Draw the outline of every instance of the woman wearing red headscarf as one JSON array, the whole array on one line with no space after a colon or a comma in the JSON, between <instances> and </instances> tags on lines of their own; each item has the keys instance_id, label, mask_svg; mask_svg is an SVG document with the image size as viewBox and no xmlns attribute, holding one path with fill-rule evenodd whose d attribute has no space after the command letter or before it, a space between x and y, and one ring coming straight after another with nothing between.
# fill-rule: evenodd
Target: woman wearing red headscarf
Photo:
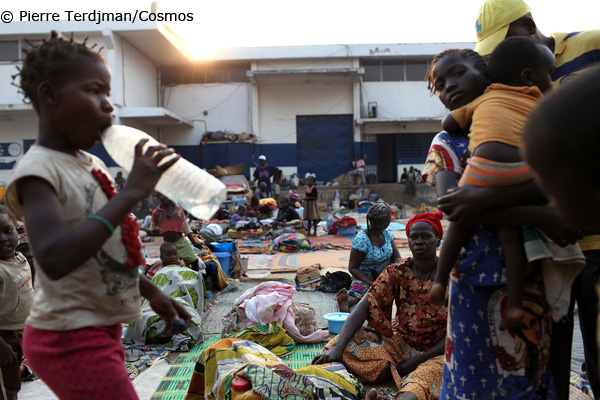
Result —
<instances>
[{"instance_id":1,"label":"woman wearing red headscarf","mask_svg":"<svg viewBox=\"0 0 600 400\"><path fill-rule=\"evenodd\" d=\"M397 398L411 395L421 400L438 398L441 386L446 325L446 306L432 305L428 300L428 292L432 285L437 265L437 248L443 235L443 230L440 222L443 212L419 214L407 222L406 231L412 256L384 269L347 319L342 332L327 344L324 352L312 361L316 364L327 363L336 361L341 362L362 381L372 383L385 381L392 376L399 390ZM366 319L369 323L369 328L361 328ZM397 311L393 316L392 306L395 301Z\"/></svg>"}]
</instances>

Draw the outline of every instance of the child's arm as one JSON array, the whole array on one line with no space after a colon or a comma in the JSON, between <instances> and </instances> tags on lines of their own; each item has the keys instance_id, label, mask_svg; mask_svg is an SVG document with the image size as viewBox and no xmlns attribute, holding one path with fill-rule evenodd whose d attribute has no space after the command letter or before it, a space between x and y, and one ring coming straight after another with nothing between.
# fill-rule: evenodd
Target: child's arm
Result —
<instances>
[{"instance_id":1,"label":"child's arm","mask_svg":"<svg viewBox=\"0 0 600 400\"><path fill-rule=\"evenodd\" d=\"M499 188L474 188L470 185L466 185L447 195L438 198L438 207L448 215L450 221L457 221L461 218L472 216L485 209L495 208L525 204L540 204L545 202L545 198L532 180L523 184L507 186ZM520 162L521 158L518 147L498 142L485 142L476 148L473 155L497 162L508 163ZM468 197L474 195L476 199Z\"/></svg>"},{"instance_id":2,"label":"child's arm","mask_svg":"<svg viewBox=\"0 0 600 400\"><path fill-rule=\"evenodd\" d=\"M397 263L401 261L401 257L394 240L393 239L391 243L393 252L392 250L391 262L392 264Z\"/></svg>"},{"instance_id":3,"label":"child's arm","mask_svg":"<svg viewBox=\"0 0 600 400\"><path fill-rule=\"evenodd\" d=\"M317 190L314 186L313 189L312 188L311 192L305 193L305 197L304 200L313 200L318 199L318 195Z\"/></svg>"},{"instance_id":4,"label":"child's arm","mask_svg":"<svg viewBox=\"0 0 600 400\"><path fill-rule=\"evenodd\" d=\"M202 249L202 247L204 243L199 241L194 237L193 233L190 233L186 235L191 242L193 246L194 246L197 248Z\"/></svg>"},{"instance_id":5,"label":"child's arm","mask_svg":"<svg viewBox=\"0 0 600 400\"><path fill-rule=\"evenodd\" d=\"M151 217L149 230L154 234L160 234L160 229L158 223L158 222L156 219L156 210L154 210Z\"/></svg>"},{"instance_id":6,"label":"child's arm","mask_svg":"<svg viewBox=\"0 0 600 400\"><path fill-rule=\"evenodd\" d=\"M443 130L451 134L461 134L466 135L471 124L475 107L473 107L471 103L466 105L452 111L442 120L442 126Z\"/></svg>"},{"instance_id":7,"label":"child's arm","mask_svg":"<svg viewBox=\"0 0 600 400\"><path fill-rule=\"evenodd\" d=\"M59 201L57 193L47 181L36 177L25 177L16 182L18 195L22 202L30 240L39 266L50 278L56 280L68 274L97 253L110 235L106 225L96 220L88 219L72 227L66 227L66 218ZM146 140L142 140L135 146L135 161L129 178L121 191L95 214L107 220L113 227L118 226L138 201L149 196L163 172L174 164L181 156L177 156L160 166L157 165L166 157L174 153L163 145L149 147L144 154L142 150Z\"/></svg>"},{"instance_id":8,"label":"child's arm","mask_svg":"<svg viewBox=\"0 0 600 400\"><path fill-rule=\"evenodd\" d=\"M183 331L188 328L191 320L191 316L179 302L169 296L155 285L147 278L144 276L140 276L139 285L140 294L148 300L152 308L165 322L165 327L162 332L164 334L171 334ZM171 331L171 324L177 322L180 318L186 320L183 329L175 331Z\"/></svg>"},{"instance_id":9,"label":"child's arm","mask_svg":"<svg viewBox=\"0 0 600 400\"><path fill-rule=\"evenodd\" d=\"M183 224L183 234L188 237L193 246L197 247L197 248L201 249L204 243L201 242L197 240L188 224L187 220L184 219Z\"/></svg>"},{"instance_id":10,"label":"child's arm","mask_svg":"<svg viewBox=\"0 0 600 400\"><path fill-rule=\"evenodd\" d=\"M0 336L0 367L7 366L11 364L17 364L17 358L15 353L10 345Z\"/></svg>"},{"instance_id":11,"label":"child's arm","mask_svg":"<svg viewBox=\"0 0 600 400\"><path fill-rule=\"evenodd\" d=\"M436 181L436 189L438 197L438 208L440 205L440 200L448 194L449 190L457 188L461 175L457 172L449 170L444 170L436 173L435 177Z\"/></svg>"},{"instance_id":12,"label":"child's arm","mask_svg":"<svg viewBox=\"0 0 600 400\"><path fill-rule=\"evenodd\" d=\"M448 215L449 221L459 221L464 218L470 218L486 209L491 209L516 206L524 204L543 204L548 201L533 180L522 184L498 188L481 188L470 185L466 185L456 189L450 193L438 198L438 208Z\"/></svg>"},{"instance_id":13,"label":"child's arm","mask_svg":"<svg viewBox=\"0 0 600 400\"><path fill-rule=\"evenodd\" d=\"M363 282L370 287L373 283L360 269L360 265L364 259L366 253L360 251L352 247L350 255L349 268L348 268L350 273L354 278Z\"/></svg>"},{"instance_id":14,"label":"child's arm","mask_svg":"<svg viewBox=\"0 0 600 400\"><path fill-rule=\"evenodd\" d=\"M453 134L455 134L461 131L462 129L458 122L454 118L452 115L453 114L449 114L443 119L442 124L442 129L447 132Z\"/></svg>"}]
</instances>

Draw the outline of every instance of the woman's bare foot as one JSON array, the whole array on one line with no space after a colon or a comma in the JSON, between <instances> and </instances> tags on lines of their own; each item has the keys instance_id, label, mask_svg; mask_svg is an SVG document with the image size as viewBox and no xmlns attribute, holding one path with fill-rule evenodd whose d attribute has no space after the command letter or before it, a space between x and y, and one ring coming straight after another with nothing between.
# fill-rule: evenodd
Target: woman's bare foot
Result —
<instances>
[{"instance_id":1,"label":"woman's bare foot","mask_svg":"<svg viewBox=\"0 0 600 400\"><path fill-rule=\"evenodd\" d=\"M519 307L512 307L506 309L503 316L499 329L502 331L508 328L513 329L520 327L523 323L525 317L525 313L523 309Z\"/></svg>"},{"instance_id":2,"label":"woman's bare foot","mask_svg":"<svg viewBox=\"0 0 600 400\"><path fill-rule=\"evenodd\" d=\"M446 289L445 285L442 284L438 282L434 282L429 292L428 297L429 301L435 304L443 305L446 303L445 298Z\"/></svg>"},{"instance_id":3,"label":"woman's bare foot","mask_svg":"<svg viewBox=\"0 0 600 400\"><path fill-rule=\"evenodd\" d=\"M336 294L336 299L338 303L338 307L340 312L349 312L349 307L348 302L349 296L347 291L344 287Z\"/></svg>"}]
</instances>

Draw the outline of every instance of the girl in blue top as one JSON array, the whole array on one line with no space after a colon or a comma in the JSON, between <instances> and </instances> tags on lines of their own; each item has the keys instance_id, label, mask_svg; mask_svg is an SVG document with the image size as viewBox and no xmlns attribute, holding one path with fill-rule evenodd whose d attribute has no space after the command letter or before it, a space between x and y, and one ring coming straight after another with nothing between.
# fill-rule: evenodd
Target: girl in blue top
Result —
<instances>
[{"instance_id":1,"label":"girl in blue top","mask_svg":"<svg viewBox=\"0 0 600 400\"><path fill-rule=\"evenodd\" d=\"M391 211L388 204L383 202L372 205L367 214L367 230L359 232L353 240L349 263L349 271L354 278L350 291L343 289L336 295L340 312L346 312L361 299L383 269L389 264L400 262L401 258L392 234L386 230L391 220Z\"/></svg>"}]
</instances>

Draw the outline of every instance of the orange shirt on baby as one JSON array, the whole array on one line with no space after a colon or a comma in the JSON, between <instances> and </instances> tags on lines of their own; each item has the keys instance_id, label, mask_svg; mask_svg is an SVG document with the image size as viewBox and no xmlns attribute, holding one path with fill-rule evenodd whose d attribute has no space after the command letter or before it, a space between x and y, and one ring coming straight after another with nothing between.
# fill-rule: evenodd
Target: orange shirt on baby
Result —
<instances>
[{"instance_id":1,"label":"orange shirt on baby","mask_svg":"<svg viewBox=\"0 0 600 400\"><path fill-rule=\"evenodd\" d=\"M495 83L488 87L484 93L470 103L451 112L452 116L463 129L467 129L470 123L470 131L469 135L470 143L469 148L472 152L480 145L487 142L499 142L518 147L522 147L522 131L526 120L534 106L538 103L542 96L542 92L536 86L528 86L518 87Z\"/></svg>"}]
</instances>

